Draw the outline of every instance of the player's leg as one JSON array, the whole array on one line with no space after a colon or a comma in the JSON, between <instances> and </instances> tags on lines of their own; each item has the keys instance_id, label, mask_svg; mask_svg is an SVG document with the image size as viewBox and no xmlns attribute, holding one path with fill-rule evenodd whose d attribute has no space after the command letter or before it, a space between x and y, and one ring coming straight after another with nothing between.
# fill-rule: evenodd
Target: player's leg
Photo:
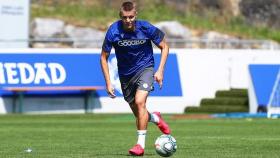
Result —
<instances>
[{"instance_id":1,"label":"player's leg","mask_svg":"<svg viewBox=\"0 0 280 158\"><path fill-rule=\"evenodd\" d=\"M149 92L153 91L154 89L153 82L154 84L154 69L151 67L149 67L144 70L137 83L138 83L138 91L141 90L147 92L147 97L144 98L146 99L142 101L145 101L145 110L148 112L146 108L146 102ZM171 133L170 129L168 125L163 119L161 116L160 112L155 112L151 113L148 113L148 121L156 124L163 134L169 134Z\"/></svg>"},{"instance_id":2,"label":"player's leg","mask_svg":"<svg viewBox=\"0 0 280 158\"><path fill-rule=\"evenodd\" d=\"M136 84L139 77L137 76L132 77L134 78L125 79L121 79L122 91L123 91L124 99L128 102L131 109L135 117L136 123L137 132L138 138L136 145L129 150L129 153L136 156L140 156L144 154L146 130L137 130L141 128L139 128L139 121L138 117L139 113L138 111L138 107L135 103L135 99L137 88L137 84Z\"/></svg>"},{"instance_id":3,"label":"player's leg","mask_svg":"<svg viewBox=\"0 0 280 158\"><path fill-rule=\"evenodd\" d=\"M136 150L134 151L140 151L138 145L143 149L145 148L145 139L147 131L147 127L149 118L149 114L146 107L146 101L150 91L153 89L153 69L152 67L150 68L146 68L140 73L135 76L134 84L136 89L133 98L134 96L132 104L130 104L132 110L135 116L136 120L137 131L138 137L137 145L132 148L129 152L134 155L139 155L133 153L134 149ZM131 81L134 79L130 80Z\"/></svg>"},{"instance_id":4,"label":"player's leg","mask_svg":"<svg viewBox=\"0 0 280 158\"><path fill-rule=\"evenodd\" d=\"M168 125L163 119L161 116L160 112L152 112L154 113L150 113L149 118L149 122L151 122L155 123L163 134L170 134L171 132L171 131Z\"/></svg>"},{"instance_id":5,"label":"player's leg","mask_svg":"<svg viewBox=\"0 0 280 158\"><path fill-rule=\"evenodd\" d=\"M149 116L148 112L146 108L146 102L148 94L148 92L143 90L137 90L135 95L135 99L134 101L130 106L135 116L136 120L137 131L138 139L136 144L133 148L129 150L129 153L135 155L142 155L144 154L145 142L146 135Z\"/></svg>"},{"instance_id":6,"label":"player's leg","mask_svg":"<svg viewBox=\"0 0 280 158\"><path fill-rule=\"evenodd\" d=\"M168 125L163 119L161 116L160 112L156 112L150 113L147 111L148 115L148 122L152 122L152 123L156 124L163 134L170 134L171 132L171 131ZM139 125L139 119L141 118L138 118L138 109L134 102L130 104L130 108L131 108L136 119L136 126L138 130L139 130L142 125Z\"/></svg>"},{"instance_id":7,"label":"player's leg","mask_svg":"<svg viewBox=\"0 0 280 158\"><path fill-rule=\"evenodd\" d=\"M149 114L146 107L146 102L148 95L148 91L141 90L137 90L136 93L135 97L135 101L134 103L137 110L136 109L138 123L137 128L139 130L146 130L147 128L148 121L149 117Z\"/></svg>"},{"instance_id":8,"label":"player's leg","mask_svg":"<svg viewBox=\"0 0 280 158\"><path fill-rule=\"evenodd\" d=\"M138 126L138 119L136 119L137 117L138 111L136 106L135 105L134 101L128 105L130 106L130 107L132 111L136 121L136 129Z\"/></svg>"}]
</instances>

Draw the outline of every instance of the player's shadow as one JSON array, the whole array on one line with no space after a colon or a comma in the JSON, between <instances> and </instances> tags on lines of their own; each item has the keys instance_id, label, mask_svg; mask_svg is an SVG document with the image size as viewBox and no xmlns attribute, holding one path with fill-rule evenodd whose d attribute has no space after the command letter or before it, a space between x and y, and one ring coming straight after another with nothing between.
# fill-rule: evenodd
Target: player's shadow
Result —
<instances>
[{"instance_id":1,"label":"player's shadow","mask_svg":"<svg viewBox=\"0 0 280 158\"><path fill-rule=\"evenodd\" d=\"M105 156L120 157L139 157L139 156L135 156L125 153L121 154L123 153L118 153L120 154L99 154L95 156ZM145 153L144 156L140 156L143 157L147 157L156 156L155 154L151 154Z\"/></svg>"},{"instance_id":2,"label":"player's shadow","mask_svg":"<svg viewBox=\"0 0 280 158\"><path fill-rule=\"evenodd\" d=\"M149 154L145 153L144 156L140 156L143 157L146 157L155 156L155 154ZM139 156L129 155L131 154L127 154L124 156L129 157L139 157ZM120 155L122 155L121 153Z\"/></svg>"}]
</instances>

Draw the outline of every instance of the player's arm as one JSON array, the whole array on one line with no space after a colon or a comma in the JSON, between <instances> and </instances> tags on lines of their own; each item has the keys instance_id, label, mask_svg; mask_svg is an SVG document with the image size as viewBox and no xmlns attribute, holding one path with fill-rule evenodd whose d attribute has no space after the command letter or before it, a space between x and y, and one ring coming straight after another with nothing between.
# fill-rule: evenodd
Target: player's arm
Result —
<instances>
[{"instance_id":1,"label":"player's arm","mask_svg":"<svg viewBox=\"0 0 280 158\"><path fill-rule=\"evenodd\" d=\"M109 53L108 53L103 50L102 49L100 60L100 62L103 74L106 84L106 89L108 94L111 98L115 98L117 96L114 93L114 89L111 83L110 78L109 72L108 61Z\"/></svg>"},{"instance_id":2,"label":"player's arm","mask_svg":"<svg viewBox=\"0 0 280 158\"><path fill-rule=\"evenodd\" d=\"M165 38L163 38L163 39L157 46L161 51L161 58L159 66L155 74L154 75L154 80L159 83L160 87L161 88L162 88L163 80L164 70L166 62L169 52L169 47L167 43L166 42Z\"/></svg>"}]
</instances>

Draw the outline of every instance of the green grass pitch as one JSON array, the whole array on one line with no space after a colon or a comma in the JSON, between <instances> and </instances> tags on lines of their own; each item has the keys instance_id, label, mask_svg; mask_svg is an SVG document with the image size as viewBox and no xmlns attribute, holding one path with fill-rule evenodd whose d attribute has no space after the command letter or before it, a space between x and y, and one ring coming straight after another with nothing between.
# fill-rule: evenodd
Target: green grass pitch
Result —
<instances>
[{"instance_id":1,"label":"green grass pitch","mask_svg":"<svg viewBox=\"0 0 280 158\"><path fill-rule=\"evenodd\" d=\"M136 133L133 116L128 114L75 114L71 115L0 115L0 157L6 158L94 158L108 158L129 157L128 153L128 149L134 145L136 141ZM280 158L280 119L273 120L269 119L173 119L172 115L164 115L167 121L170 125L173 131L172 135L176 138L178 147L177 151L173 157L184 158L257 158ZM154 124L149 123L146 145L145 157L159 157L155 152L153 144L157 136L161 134ZM33 152L25 152L26 148L31 148Z\"/></svg>"}]
</instances>

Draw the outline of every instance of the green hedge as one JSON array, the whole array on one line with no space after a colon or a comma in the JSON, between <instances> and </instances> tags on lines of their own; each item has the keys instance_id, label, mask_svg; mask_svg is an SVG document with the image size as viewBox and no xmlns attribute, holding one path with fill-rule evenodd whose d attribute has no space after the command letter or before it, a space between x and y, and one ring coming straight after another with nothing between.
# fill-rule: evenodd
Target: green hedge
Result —
<instances>
[{"instance_id":1,"label":"green hedge","mask_svg":"<svg viewBox=\"0 0 280 158\"><path fill-rule=\"evenodd\" d=\"M227 91L229 90L221 90L217 91L215 95L217 98L220 97L243 97L248 98L248 94L247 89L230 89L232 90Z\"/></svg>"},{"instance_id":2,"label":"green hedge","mask_svg":"<svg viewBox=\"0 0 280 158\"><path fill-rule=\"evenodd\" d=\"M246 98L236 98L224 97L222 98L213 98L215 99L206 98L201 100L200 105L241 105L248 106L248 99Z\"/></svg>"},{"instance_id":3,"label":"green hedge","mask_svg":"<svg viewBox=\"0 0 280 158\"><path fill-rule=\"evenodd\" d=\"M207 106L193 107L189 107L185 108L185 113L219 113L236 112L248 112L248 107L239 105L230 106L228 105L210 105L212 106Z\"/></svg>"},{"instance_id":4,"label":"green hedge","mask_svg":"<svg viewBox=\"0 0 280 158\"><path fill-rule=\"evenodd\" d=\"M200 105L199 107L186 107L185 109L185 113L219 113L238 112L248 112L249 110L249 102L247 89L231 89L229 90L220 90L216 92L215 98L205 98L201 100Z\"/></svg>"}]
</instances>

